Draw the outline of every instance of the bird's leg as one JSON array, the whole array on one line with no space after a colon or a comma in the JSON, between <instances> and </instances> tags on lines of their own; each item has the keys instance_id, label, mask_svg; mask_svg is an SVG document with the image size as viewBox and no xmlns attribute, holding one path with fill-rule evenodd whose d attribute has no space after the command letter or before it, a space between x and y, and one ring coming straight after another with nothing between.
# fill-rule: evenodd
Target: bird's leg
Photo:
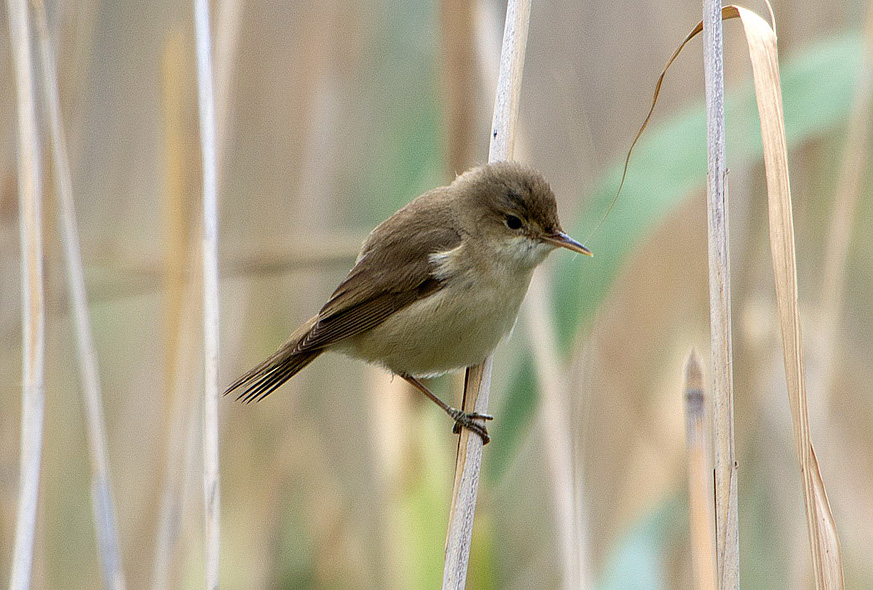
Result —
<instances>
[{"instance_id":1,"label":"bird's leg","mask_svg":"<svg viewBox=\"0 0 873 590\"><path fill-rule=\"evenodd\" d=\"M467 412L451 407L434 394L423 384L416 378L410 375L402 374L398 375L405 380L435 403L447 413L455 422L455 426L453 432L458 433L461 427L466 428L480 436L484 445L490 441L490 437L484 424L474 421L477 420L492 420L494 416L475 412Z\"/></svg>"}]
</instances>

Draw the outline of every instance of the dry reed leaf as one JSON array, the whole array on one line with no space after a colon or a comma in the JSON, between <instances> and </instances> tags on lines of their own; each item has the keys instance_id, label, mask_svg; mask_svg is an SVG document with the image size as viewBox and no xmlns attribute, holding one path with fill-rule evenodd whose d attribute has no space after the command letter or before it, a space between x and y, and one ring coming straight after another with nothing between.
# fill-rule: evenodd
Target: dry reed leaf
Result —
<instances>
[{"instance_id":1,"label":"dry reed leaf","mask_svg":"<svg viewBox=\"0 0 873 590\"><path fill-rule=\"evenodd\" d=\"M742 8L730 6L724 9L725 16L738 16L743 23L751 59L761 127L768 194L771 249L783 345L783 351L795 442L802 473L807 521L812 552L816 589L840 589L844 587L840 544L810 436L805 373L798 301L793 221L777 50L776 36L769 24L754 13Z\"/></svg>"},{"instance_id":2,"label":"dry reed leaf","mask_svg":"<svg viewBox=\"0 0 873 590\"><path fill-rule=\"evenodd\" d=\"M722 20L739 18L743 24L752 64L755 89L761 127L768 195L770 236L786 376L796 450L801 468L806 514L817 590L844 588L840 542L810 437L804 363L799 316L793 223L776 36L770 25L756 14L738 6L730 5L722 9ZM688 42L702 31L702 21L690 32L671 56L657 81L651 107L628 153L625 165L626 172L631 152L650 120L667 70Z\"/></svg>"},{"instance_id":3,"label":"dry reed leaf","mask_svg":"<svg viewBox=\"0 0 873 590\"><path fill-rule=\"evenodd\" d=\"M817 532L821 543L817 548L824 566L823 571L825 584L824 588L831 589L844 588L844 582L842 562L841 546L835 522L830 509L824 484L821 475L814 447L810 444L810 456L813 468L809 471L813 477L813 485L815 493L817 525Z\"/></svg>"}]
</instances>

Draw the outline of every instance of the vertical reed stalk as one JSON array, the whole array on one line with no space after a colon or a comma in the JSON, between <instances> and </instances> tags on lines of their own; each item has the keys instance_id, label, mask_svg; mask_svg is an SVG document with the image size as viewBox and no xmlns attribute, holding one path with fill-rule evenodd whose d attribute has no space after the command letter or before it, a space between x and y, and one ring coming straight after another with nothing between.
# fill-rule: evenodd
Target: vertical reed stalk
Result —
<instances>
[{"instance_id":1,"label":"vertical reed stalk","mask_svg":"<svg viewBox=\"0 0 873 590\"><path fill-rule=\"evenodd\" d=\"M715 590L715 570L713 566L713 557L715 553L712 519L713 511L711 477L707 464L705 424L706 412L706 402L702 368L696 352L692 350L686 363L685 381L686 438L691 558L693 586L694 590Z\"/></svg>"},{"instance_id":2,"label":"vertical reed stalk","mask_svg":"<svg viewBox=\"0 0 873 590\"><path fill-rule=\"evenodd\" d=\"M25 590L29 588L32 569L43 433L45 396L44 380L45 340L45 311L42 256L40 168L29 23L26 0L7 0L7 14L15 77L17 109L17 155L19 210L23 374L19 490L15 534L9 590Z\"/></svg>"},{"instance_id":3,"label":"vertical reed stalk","mask_svg":"<svg viewBox=\"0 0 873 590\"><path fill-rule=\"evenodd\" d=\"M164 461L164 470L156 535L151 585L151 590L162 590L175 587L178 581L173 576L174 558L181 535L184 507L187 452L191 420L196 419L197 401L193 393L200 381L194 369L199 363L198 331L199 323L195 320L198 309L199 286L193 278L185 285L180 306L182 312L174 349L178 357L173 362L174 372L167 387L171 390L169 416ZM196 248L189 258L193 264L200 259Z\"/></svg>"},{"instance_id":4,"label":"vertical reed stalk","mask_svg":"<svg viewBox=\"0 0 873 590\"><path fill-rule=\"evenodd\" d=\"M489 152L489 162L512 159L525 52L529 26L531 0L509 0L507 8ZM443 590L459 590L465 586L482 454L483 440L478 436L462 428L459 439L459 447L447 537L443 584ZM493 357L489 356L482 364L468 369L464 392L463 411L487 413Z\"/></svg>"},{"instance_id":5,"label":"vertical reed stalk","mask_svg":"<svg viewBox=\"0 0 873 590\"><path fill-rule=\"evenodd\" d=\"M194 0L200 133L203 180L203 231L202 258L204 346L203 462L205 525L206 590L217 590L219 583L220 507L218 430L218 355L219 319L217 234L217 166L215 109L208 0Z\"/></svg>"},{"instance_id":6,"label":"vertical reed stalk","mask_svg":"<svg viewBox=\"0 0 873 590\"><path fill-rule=\"evenodd\" d=\"M711 349L714 404L716 531L718 583L719 590L737 590L739 586L739 563L737 481L737 466L734 449L732 355L730 296L730 274L728 248L728 222L725 147L724 89L722 23L721 0L703 0L703 38L708 150L708 171L707 194Z\"/></svg>"},{"instance_id":7,"label":"vertical reed stalk","mask_svg":"<svg viewBox=\"0 0 873 590\"><path fill-rule=\"evenodd\" d=\"M463 428L460 433L452 500L446 544L446 555L442 590L460 590L465 588L472 536L476 499L480 474L483 445L481 437ZM487 412L493 359L490 355L482 364L468 368L465 381L464 411ZM467 404L471 391L478 403Z\"/></svg>"},{"instance_id":8,"label":"vertical reed stalk","mask_svg":"<svg viewBox=\"0 0 873 590\"><path fill-rule=\"evenodd\" d=\"M532 344L539 391L541 392L541 415L546 457L551 475L555 517L555 529L559 538L562 572L562 587L566 590L576 590L589 587L583 542L581 511L579 506L573 457L573 439L570 421L569 387L561 372L559 361L561 356L556 348L557 337L552 315L548 311L549 292L543 269L538 269L530 286L524 315Z\"/></svg>"},{"instance_id":9,"label":"vertical reed stalk","mask_svg":"<svg viewBox=\"0 0 873 590\"><path fill-rule=\"evenodd\" d=\"M189 209L185 189L186 163L191 160L187 152L189 148L182 131L184 115L182 86L187 74L183 68L185 48L181 28L167 32L162 54L162 86L163 96L165 177L161 202L162 217L164 345L165 369L163 415L163 469L161 485L157 489L159 495L152 570L151 589L156 590L175 586L172 572L181 523L183 460L178 450L184 447L184 425L189 422L189 407L197 406L188 399L199 381L194 374L199 363L199 286L184 272L187 267L195 268L199 261L199 245L188 238L190 231Z\"/></svg>"},{"instance_id":10,"label":"vertical reed stalk","mask_svg":"<svg viewBox=\"0 0 873 590\"><path fill-rule=\"evenodd\" d=\"M177 28L167 33L162 52L162 109L164 121L164 180L161 198L162 227L161 240L163 255L162 307L163 311L165 384L170 385L176 374L175 360L179 357L179 333L183 310L182 303L186 280L186 252L189 247L190 224L189 219L190 212L186 197L186 171L190 167L183 125L186 115L184 111L183 85L187 73L184 68L184 54L185 50L182 30ZM164 388L163 416L165 432L169 431L172 388L168 386Z\"/></svg>"},{"instance_id":11,"label":"vertical reed stalk","mask_svg":"<svg viewBox=\"0 0 873 590\"><path fill-rule=\"evenodd\" d=\"M92 480L92 505L104 588L122 590L126 587L121 559L113 496L111 489L107 445L97 358L90 322L68 155L60 108L56 65L49 35L45 8L41 0L33 0L39 43L39 50L43 79L43 92L48 119L56 196L59 200L58 223L62 240L66 277L76 334L79 369L82 388Z\"/></svg>"},{"instance_id":12,"label":"vertical reed stalk","mask_svg":"<svg viewBox=\"0 0 873 590\"><path fill-rule=\"evenodd\" d=\"M215 99L217 156L216 169L223 169L223 159L226 152L226 142L228 134L231 89L235 71L236 55L240 33L244 0L222 0L218 2L217 11L215 41L215 64L214 68L215 76L214 86L216 95Z\"/></svg>"}]
</instances>

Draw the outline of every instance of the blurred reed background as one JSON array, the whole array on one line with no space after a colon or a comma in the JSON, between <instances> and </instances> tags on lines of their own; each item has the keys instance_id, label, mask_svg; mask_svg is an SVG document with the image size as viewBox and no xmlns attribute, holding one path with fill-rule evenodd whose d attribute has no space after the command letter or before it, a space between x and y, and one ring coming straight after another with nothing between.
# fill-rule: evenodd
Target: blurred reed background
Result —
<instances>
[{"instance_id":1,"label":"blurred reed background","mask_svg":"<svg viewBox=\"0 0 873 590\"><path fill-rule=\"evenodd\" d=\"M222 385L262 358L318 308L347 270L366 231L414 196L485 158L503 19L503 2L338 2L223 2L213 5L219 156ZM200 170L191 3L84 0L46 5L56 60L107 425L111 471L127 588L202 587L201 376L199 269ZM682 369L692 345L708 360L703 81L700 53L686 52L668 75L653 124L634 156L625 190L608 219L586 244L596 253L592 261L557 253L538 277L536 296L550 297L558 365L569 394L575 519L581 524L580 580L600 589L691 588ZM354 361L328 354L264 402L246 407L221 399L222 583L225 588L433 588L439 584L456 443L444 415L396 380ZM866 2L775 2L794 198L801 303L808 356L812 432L843 546L847 588L873 588L873 364L873 314L868 293L873 287L873 200L851 201L852 178L870 195L868 101L857 101ZM521 107L518 155L551 179L569 233L586 241L614 192L624 155L647 109L653 83L674 46L701 17L698 2L669 3L534 2ZM799 474L792 443L771 275L760 147L746 51L738 23L726 24L734 336L741 570L745 588L807 588L811 574ZM561 588L562 519L556 517L539 381L544 369L527 322L522 321L494 359L492 443L486 448L468 588ZM49 163L43 165L47 303L46 418L33 588L84 588L101 585L90 497L89 460ZM0 580L9 576L18 483L21 360L14 84L0 84L0 375ZM0 42L0 80L13 80L10 46ZM433 385L446 398L453 396L460 380L445 377Z\"/></svg>"}]
</instances>

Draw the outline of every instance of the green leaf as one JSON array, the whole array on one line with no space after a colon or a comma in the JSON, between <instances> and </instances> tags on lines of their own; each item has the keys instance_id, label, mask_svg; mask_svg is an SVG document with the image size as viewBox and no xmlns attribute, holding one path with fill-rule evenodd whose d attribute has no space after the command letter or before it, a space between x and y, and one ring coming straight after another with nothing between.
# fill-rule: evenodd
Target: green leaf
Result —
<instances>
[{"instance_id":1,"label":"green leaf","mask_svg":"<svg viewBox=\"0 0 873 590\"><path fill-rule=\"evenodd\" d=\"M599 303L603 300L630 252L647 238L651 231L697 190L706 184L706 133L704 108L702 104L679 115L641 140L633 156L622 193L611 213L588 245L596 255L592 261L563 260L557 272L556 309L562 343L566 345L580 329L588 326ZM790 148L822 135L847 119L860 61L860 39L857 34L812 45L784 66L782 77L787 140ZM763 158L757 109L750 83L728 95L725 106L727 125L727 156L730 166L746 166ZM574 228L573 236L586 236L602 217L614 196L621 175L621 164L616 162L590 200L591 205Z\"/></svg>"},{"instance_id":2,"label":"green leaf","mask_svg":"<svg viewBox=\"0 0 873 590\"><path fill-rule=\"evenodd\" d=\"M688 525L679 502L672 497L643 516L619 541L616 548L608 558L600 581L597 585L598 590L660 590L666 588L667 578L664 553L673 547L680 525Z\"/></svg>"},{"instance_id":3,"label":"green leaf","mask_svg":"<svg viewBox=\"0 0 873 590\"><path fill-rule=\"evenodd\" d=\"M704 107L700 104L657 127L657 109L654 128L642 137L633 155L621 196L599 230L586 244L595 253L592 260L564 257L556 272L554 311L561 348L568 349L573 339L588 332L597 308L607 296L615 279L631 252L642 244L656 227L690 196L706 184L706 136ZM786 63L781 73L787 140L790 148L821 136L847 120L860 62L861 44L859 34L851 34L810 45ZM732 166L746 166L761 159L762 151L757 111L750 82L727 96L726 104L728 164ZM583 238L590 233L609 207L619 183L623 161L616 163L598 184L598 188L589 200L590 205L573 226L572 235ZM531 364L526 361L513 383L510 399L535 396L533 389L525 386L532 381ZM509 460L503 453L514 454L521 428L508 429L508 439L495 446L494 463L505 467ZM531 401L519 400L507 408L501 419L513 424L529 421ZM493 476L500 476L497 469L488 471Z\"/></svg>"}]
</instances>

